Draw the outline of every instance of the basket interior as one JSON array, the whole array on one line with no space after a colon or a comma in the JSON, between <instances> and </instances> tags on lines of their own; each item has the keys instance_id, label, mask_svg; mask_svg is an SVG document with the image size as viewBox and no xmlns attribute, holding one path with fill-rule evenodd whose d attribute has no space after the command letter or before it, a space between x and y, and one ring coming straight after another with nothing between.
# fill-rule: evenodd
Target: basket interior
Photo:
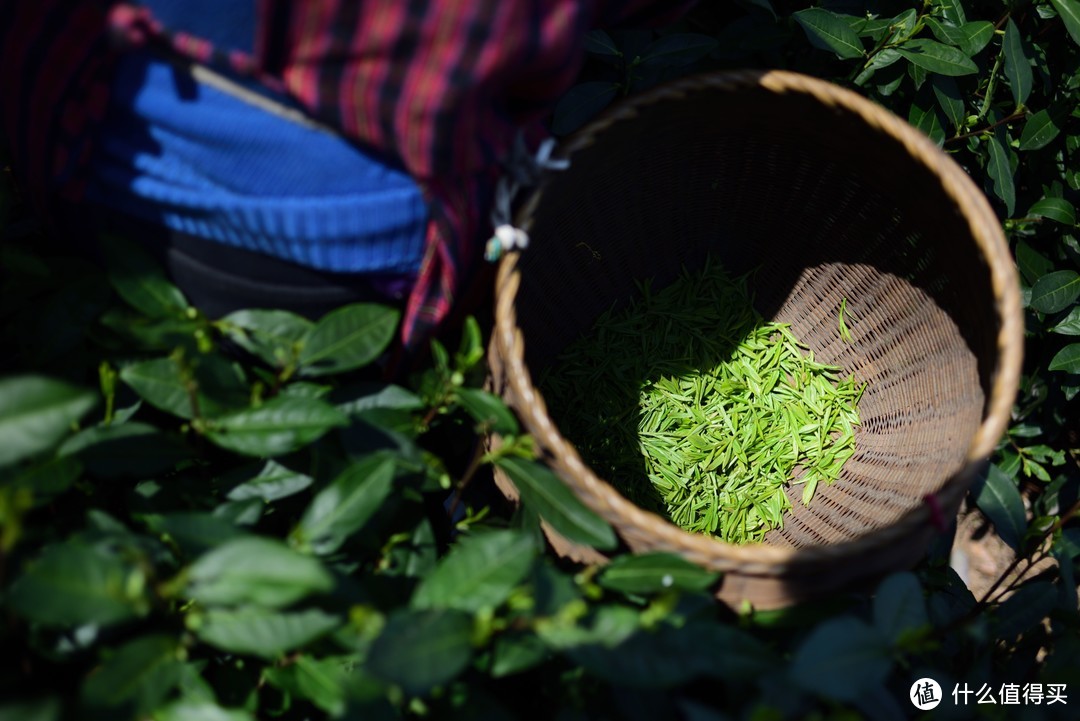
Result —
<instances>
[{"instance_id":1,"label":"basket interior","mask_svg":"<svg viewBox=\"0 0 1080 721\"><path fill-rule=\"evenodd\" d=\"M587 331L600 313L635 296L637 281L654 278L654 287L664 287L683 267L694 268L709 254L733 273L754 272L751 283L757 309L766 318L788 323L819 360L839 366L869 384L862 399L856 451L833 486L819 488L809 508L800 503L801 486L791 488L792 507L782 529L769 533L767 544L800 547L844 541L888 525L939 488L963 466L970 443L981 422L992 379L997 322L988 269L966 221L933 172L915 160L898 141L846 111L828 107L807 96L748 89L737 92L700 91L640 107L634 117L618 121L570 144L571 168L553 176L525 213L532 244L520 261L521 285L515 306L525 342L525 362L535 380L565 346ZM853 341L844 342L837 329L842 298Z\"/></svg>"}]
</instances>

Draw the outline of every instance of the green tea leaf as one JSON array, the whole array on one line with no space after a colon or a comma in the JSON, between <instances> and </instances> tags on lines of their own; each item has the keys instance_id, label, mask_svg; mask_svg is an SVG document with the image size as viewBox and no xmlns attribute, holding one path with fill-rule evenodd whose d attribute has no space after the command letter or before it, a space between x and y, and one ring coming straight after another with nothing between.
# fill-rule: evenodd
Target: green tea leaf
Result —
<instances>
[{"instance_id":1,"label":"green tea leaf","mask_svg":"<svg viewBox=\"0 0 1080 721\"><path fill-rule=\"evenodd\" d=\"M103 709L126 709L128 714L140 718L157 708L177 685L181 676L180 645L176 637L156 634L136 638L118 649L88 677L82 688L82 700L88 707Z\"/></svg>"},{"instance_id":2,"label":"green tea leaf","mask_svg":"<svg viewBox=\"0 0 1080 721\"><path fill-rule=\"evenodd\" d=\"M923 39L910 40L898 48L897 52L914 64L919 66L931 72L949 76L959 76L977 73L978 69L974 62L960 50L934 41Z\"/></svg>"},{"instance_id":3,"label":"green tea leaf","mask_svg":"<svg viewBox=\"0 0 1080 721\"><path fill-rule=\"evenodd\" d=\"M356 664L356 659L327 658L317 659L307 655L301 655L295 662L283 667L268 668L264 672L264 676L269 683L296 697L310 700L313 704L334 717L342 715L346 707L347 693L350 675L344 664Z\"/></svg>"},{"instance_id":4,"label":"green tea leaf","mask_svg":"<svg viewBox=\"0 0 1080 721\"><path fill-rule=\"evenodd\" d=\"M495 433L506 436L512 436L519 434L519 428L517 420L513 413L500 398L480 389L460 388L455 393L458 401L464 410L479 424Z\"/></svg>"},{"instance_id":5,"label":"green tea leaf","mask_svg":"<svg viewBox=\"0 0 1080 721\"><path fill-rule=\"evenodd\" d=\"M536 545L529 535L517 531L505 530L462 539L428 576L422 580L413 596L411 604L415 609L450 608L474 612L484 608L494 608L503 603L513 590L528 574L536 554Z\"/></svg>"},{"instance_id":6,"label":"green tea leaf","mask_svg":"<svg viewBox=\"0 0 1080 721\"><path fill-rule=\"evenodd\" d=\"M711 36L691 33L673 33L659 38L650 44L641 55L641 64L646 66L662 68L671 68L689 65L703 58L713 51L718 45L717 40Z\"/></svg>"},{"instance_id":7,"label":"green tea leaf","mask_svg":"<svg viewBox=\"0 0 1080 721\"><path fill-rule=\"evenodd\" d=\"M226 316L218 322L228 337L246 350L272 366L281 367L298 360L302 343L315 326L311 321L288 311L255 309L237 311Z\"/></svg>"},{"instance_id":8,"label":"green tea leaf","mask_svg":"<svg viewBox=\"0 0 1080 721\"><path fill-rule=\"evenodd\" d=\"M316 440L333 428L348 425L348 420L344 413L324 401L311 398L279 396L256 408L241 411L218 418L207 428L205 434L212 442L221 447L245 455L266 457L285 454Z\"/></svg>"},{"instance_id":9,"label":"green tea leaf","mask_svg":"<svg viewBox=\"0 0 1080 721\"><path fill-rule=\"evenodd\" d=\"M159 264L153 260L140 245L116 235L101 235L100 244L105 259L110 283L120 296L129 306L143 315L152 318L178 317L190 306L184 296L166 277Z\"/></svg>"},{"instance_id":10,"label":"green tea leaf","mask_svg":"<svg viewBox=\"0 0 1080 721\"><path fill-rule=\"evenodd\" d=\"M1049 330L1055 333L1063 335L1075 336L1080 335L1080 304L1072 308L1067 316Z\"/></svg>"},{"instance_id":11,"label":"green tea leaf","mask_svg":"<svg viewBox=\"0 0 1080 721\"><path fill-rule=\"evenodd\" d=\"M1006 24L1003 47L1005 60L1004 65L1006 76L1009 81L1010 89L1017 106L1023 105L1029 96L1033 85L1033 76L1027 50L1025 44L1015 23L1010 17Z\"/></svg>"},{"instance_id":12,"label":"green tea leaf","mask_svg":"<svg viewBox=\"0 0 1080 721\"><path fill-rule=\"evenodd\" d=\"M994 35L994 24L988 21L975 21L959 26L960 39L958 43L960 50L969 58L974 56L983 50L989 43Z\"/></svg>"},{"instance_id":13,"label":"green tea leaf","mask_svg":"<svg viewBox=\"0 0 1080 721\"><path fill-rule=\"evenodd\" d=\"M329 399L342 411L352 418L366 411L379 408L403 410L416 410L424 406L422 399L411 391L393 384L371 383L362 383L333 391Z\"/></svg>"},{"instance_id":14,"label":"green tea leaf","mask_svg":"<svg viewBox=\"0 0 1080 721\"><path fill-rule=\"evenodd\" d=\"M368 653L367 669L372 675L400 686L408 695L423 695L436 686L449 682L465 669L472 655L471 641L472 620L468 614L454 610L399 610L389 616L385 626Z\"/></svg>"},{"instance_id":15,"label":"green tea leaf","mask_svg":"<svg viewBox=\"0 0 1080 721\"><path fill-rule=\"evenodd\" d=\"M1080 373L1080 343L1073 343L1066 346L1056 353L1050 362L1048 369L1051 371L1062 371L1068 373Z\"/></svg>"},{"instance_id":16,"label":"green tea leaf","mask_svg":"<svg viewBox=\"0 0 1080 721\"><path fill-rule=\"evenodd\" d=\"M600 56L620 57L623 55L610 36L604 30L596 29L587 33L585 37L585 50L589 53Z\"/></svg>"},{"instance_id":17,"label":"green tea leaf","mask_svg":"<svg viewBox=\"0 0 1080 721\"><path fill-rule=\"evenodd\" d=\"M889 576L878 587L875 593L873 604L873 618L875 628L883 635L894 643L907 631L930 624L921 585L916 577L908 572L900 572Z\"/></svg>"},{"instance_id":18,"label":"green tea leaf","mask_svg":"<svg viewBox=\"0 0 1080 721\"><path fill-rule=\"evenodd\" d=\"M584 505L570 489L552 472L541 464L518 458L505 457L496 460L496 465L507 474L521 495L523 503L530 506L544 518L556 532L571 541L603 550L614 548L617 542L614 532L609 524Z\"/></svg>"},{"instance_id":19,"label":"green tea leaf","mask_svg":"<svg viewBox=\"0 0 1080 721\"><path fill-rule=\"evenodd\" d=\"M64 442L58 450L59 456L75 456L91 475L107 478L146 478L174 468L176 464L190 456L190 450L176 437L164 433L154 426L140 422L130 422L119 425L94 426L77 433Z\"/></svg>"},{"instance_id":20,"label":"green tea leaf","mask_svg":"<svg viewBox=\"0 0 1080 721\"><path fill-rule=\"evenodd\" d=\"M193 397L197 394L192 381L190 390L183 377L179 363L174 358L161 358L134 363L121 369L120 378L128 385L144 400L159 409L186 419L194 418Z\"/></svg>"},{"instance_id":21,"label":"green tea leaf","mask_svg":"<svg viewBox=\"0 0 1080 721\"><path fill-rule=\"evenodd\" d=\"M226 709L209 700L182 699L155 712L153 716L154 721L256 721L255 717L245 710L239 709Z\"/></svg>"},{"instance_id":22,"label":"green tea leaf","mask_svg":"<svg viewBox=\"0 0 1080 721\"><path fill-rule=\"evenodd\" d=\"M81 463L70 457L56 457L39 462L23 470L10 481L11 488L25 488L33 494L34 505L39 506L50 502L63 493L78 479L83 470Z\"/></svg>"},{"instance_id":23,"label":"green tea leaf","mask_svg":"<svg viewBox=\"0 0 1080 721\"><path fill-rule=\"evenodd\" d=\"M1011 216L1015 208L1015 190L1014 179L1007 148L1007 138L1003 138L996 133L987 140L990 153L987 165L987 173L993 181L993 191L1005 204L1007 213Z\"/></svg>"},{"instance_id":24,"label":"green tea leaf","mask_svg":"<svg viewBox=\"0 0 1080 721\"><path fill-rule=\"evenodd\" d=\"M1044 217L1066 225L1075 225L1077 220L1076 211L1070 202L1062 198L1043 198L1032 205L1028 212L1029 217Z\"/></svg>"},{"instance_id":25,"label":"green tea leaf","mask_svg":"<svg viewBox=\"0 0 1080 721\"><path fill-rule=\"evenodd\" d=\"M6 599L9 606L16 612L29 620L48 625L73 626L90 623L104 625L142 615L146 611L145 580L138 568L127 566L117 558L90 547L71 542L49 546L39 559L32 563L11 587Z\"/></svg>"},{"instance_id":26,"label":"green tea leaf","mask_svg":"<svg viewBox=\"0 0 1080 721\"><path fill-rule=\"evenodd\" d=\"M386 348L392 339L401 313L393 308L375 304L358 303L342 307L324 316L315 326L303 341L303 347L300 354L301 376L318 376L340 373L361 367L375 360Z\"/></svg>"},{"instance_id":27,"label":"green tea leaf","mask_svg":"<svg viewBox=\"0 0 1080 721\"><path fill-rule=\"evenodd\" d=\"M227 496L230 500L241 501L253 498L257 498L269 503L294 495L311 486L313 480L311 476L293 470L273 460L267 460L253 476L250 465L241 469L247 477L245 481L232 487ZM221 480L227 484L234 475L230 474Z\"/></svg>"},{"instance_id":28,"label":"green tea leaf","mask_svg":"<svg viewBox=\"0 0 1080 721\"><path fill-rule=\"evenodd\" d=\"M1063 270L1049 273L1040 278L1032 287L1030 307L1039 312L1046 313L1053 313L1063 310L1073 303L1080 295L1080 274L1071 270Z\"/></svg>"},{"instance_id":29,"label":"green tea leaf","mask_svg":"<svg viewBox=\"0 0 1080 721\"><path fill-rule=\"evenodd\" d=\"M7 702L0 706L0 721L61 721L63 705L58 697L51 697L38 700L11 703Z\"/></svg>"},{"instance_id":30,"label":"green tea leaf","mask_svg":"<svg viewBox=\"0 0 1080 721\"><path fill-rule=\"evenodd\" d=\"M816 627L797 649L790 668L790 679L803 690L841 701L853 701L867 688L884 681L892 665L890 646L880 632L854 617L843 617L827 621Z\"/></svg>"},{"instance_id":31,"label":"green tea leaf","mask_svg":"<svg viewBox=\"0 0 1080 721\"><path fill-rule=\"evenodd\" d=\"M994 616L997 627L997 637L1005 641L1012 641L1018 636L1031 630L1043 621L1057 605L1058 591L1056 585L1048 581L1028 583L1018 589L996 609Z\"/></svg>"},{"instance_id":32,"label":"green tea leaf","mask_svg":"<svg viewBox=\"0 0 1080 721\"><path fill-rule=\"evenodd\" d=\"M182 553L189 557L197 556L233 540L247 536L248 532L228 521L213 515L201 512L178 512L163 515L153 514L144 517L144 521L154 533L165 536L179 547Z\"/></svg>"},{"instance_id":33,"label":"green tea leaf","mask_svg":"<svg viewBox=\"0 0 1080 721\"><path fill-rule=\"evenodd\" d=\"M188 595L204 606L252 604L274 608L289 605L311 594L329 591L334 585L333 578L319 561L292 550L279 541L261 537L245 537L230 541L200 557L188 570Z\"/></svg>"},{"instance_id":34,"label":"green tea leaf","mask_svg":"<svg viewBox=\"0 0 1080 721\"><path fill-rule=\"evenodd\" d=\"M964 100L955 80L951 77L934 74L931 78L931 85L939 106L943 111L950 124L958 133L964 126L966 116Z\"/></svg>"},{"instance_id":35,"label":"green tea leaf","mask_svg":"<svg viewBox=\"0 0 1080 721\"><path fill-rule=\"evenodd\" d=\"M834 13L820 8L810 8L792 13L792 18L802 27L811 45L819 49L833 51L840 59L852 59L864 56L862 43L858 36L842 18Z\"/></svg>"},{"instance_id":36,"label":"green tea leaf","mask_svg":"<svg viewBox=\"0 0 1080 721\"><path fill-rule=\"evenodd\" d=\"M72 431L72 426L97 404L96 394L61 381L35 375L21 375L0 379L0 468L49 449Z\"/></svg>"},{"instance_id":37,"label":"green tea leaf","mask_svg":"<svg viewBox=\"0 0 1080 721\"><path fill-rule=\"evenodd\" d=\"M1060 16L1069 34L1077 45L1080 45L1080 0L1049 0Z\"/></svg>"},{"instance_id":38,"label":"green tea leaf","mask_svg":"<svg viewBox=\"0 0 1080 721\"><path fill-rule=\"evenodd\" d=\"M999 537L1018 553L1021 549L1021 544L1027 529L1026 515L1023 503L1015 482L1007 476L994 464L990 464L987 469L984 483L977 493L975 500L978 507L994 525Z\"/></svg>"},{"instance_id":39,"label":"green tea leaf","mask_svg":"<svg viewBox=\"0 0 1080 721\"><path fill-rule=\"evenodd\" d=\"M937 145L941 147L945 139L945 133L935 107L927 98L923 98L922 106L917 102L912 104L909 110L908 122L926 135Z\"/></svg>"},{"instance_id":40,"label":"green tea leaf","mask_svg":"<svg viewBox=\"0 0 1080 721\"><path fill-rule=\"evenodd\" d=\"M1061 129L1047 110L1041 110L1029 117L1026 122L1020 138L1019 150L1037 150L1044 147L1057 137Z\"/></svg>"},{"instance_id":41,"label":"green tea leaf","mask_svg":"<svg viewBox=\"0 0 1080 721\"><path fill-rule=\"evenodd\" d=\"M718 573L708 571L674 554L660 552L640 555L622 555L612 560L603 570L597 579L600 585L610 589L633 594L655 593L673 589L685 591L702 591L713 585L719 577Z\"/></svg>"},{"instance_id":42,"label":"green tea leaf","mask_svg":"<svg viewBox=\"0 0 1080 721\"><path fill-rule=\"evenodd\" d=\"M213 609L197 617L189 617L189 626L202 641L228 652L254 655L271 660L279 657L287 651L301 647L324 636L343 624L339 617L317 609L311 609L294 612L283 612L254 607L233 610Z\"/></svg>"},{"instance_id":43,"label":"green tea leaf","mask_svg":"<svg viewBox=\"0 0 1080 721\"><path fill-rule=\"evenodd\" d=\"M1048 259L1025 242L1021 240L1017 242L1015 253L1018 268L1025 282L1031 284L1044 275L1053 271L1053 262Z\"/></svg>"},{"instance_id":44,"label":"green tea leaf","mask_svg":"<svg viewBox=\"0 0 1080 721\"><path fill-rule=\"evenodd\" d=\"M301 543L310 547L316 553L325 554L338 550L350 536L364 526L379 509L392 490L395 466L393 459L381 454L375 454L363 460L349 465L335 480L317 494L305 511L294 533Z\"/></svg>"},{"instance_id":45,"label":"green tea leaf","mask_svg":"<svg viewBox=\"0 0 1080 721\"><path fill-rule=\"evenodd\" d=\"M611 81L592 81L577 84L562 96L554 110L551 129L554 134L560 136L566 135L578 129L609 105L616 97L619 87Z\"/></svg>"}]
</instances>

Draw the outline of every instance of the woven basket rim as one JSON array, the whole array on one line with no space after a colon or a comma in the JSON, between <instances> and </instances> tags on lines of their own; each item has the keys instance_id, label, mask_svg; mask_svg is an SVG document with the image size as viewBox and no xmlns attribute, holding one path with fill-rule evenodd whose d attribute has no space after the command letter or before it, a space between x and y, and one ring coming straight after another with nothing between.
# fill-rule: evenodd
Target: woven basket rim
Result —
<instances>
[{"instance_id":1,"label":"woven basket rim","mask_svg":"<svg viewBox=\"0 0 1080 721\"><path fill-rule=\"evenodd\" d=\"M519 252L509 253L501 262L497 274L494 339L517 412L542 449L558 458L573 476L575 491L590 508L614 523L647 528L661 547L678 552L712 569L758 575L779 575L794 567L844 558L900 541L938 521L939 508L956 509L973 478L1004 433L1019 384L1022 363L1023 323L1018 278L1001 225L983 194L958 164L916 129L892 113L853 92L819 79L787 71L735 70L685 77L624 100L563 142L557 155L569 158L592 143L608 127L638 117L638 109L663 101L677 101L699 92L728 92L756 88L779 95L800 94L832 108L852 113L873 128L899 142L909 155L936 176L967 222L972 236L989 267L996 316L1000 322L996 340L997 356L983 418L967 449L964 466L933 494L937 502L920 504L890 525L838 543L800 548L775 547L762 543L731 545L713 537L688 533L657 514L640 509L592 471L551 420L542 396L535 386L524 359L525 338L517 322L515 304L520 281ZM531 230L532 216L544 192L543 185L530 196L517 214L517 225L527 231Z\"/></svg>"}]
</instances>

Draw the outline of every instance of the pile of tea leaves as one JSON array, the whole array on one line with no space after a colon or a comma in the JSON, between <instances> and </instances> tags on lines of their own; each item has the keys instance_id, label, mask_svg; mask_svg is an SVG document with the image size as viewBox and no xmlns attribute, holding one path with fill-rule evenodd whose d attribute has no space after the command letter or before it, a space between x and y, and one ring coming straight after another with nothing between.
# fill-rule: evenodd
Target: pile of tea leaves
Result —
<instances>
[{"instance_id":1,"label":"pile of tea leaves","mask_svg":"<svg viewBox=\"0 0 1080 721\"><path fill-rule=\"evenodd\" d=\"M593 469L639 506L666 516L688 532L712 534L729 543L759 542L770 529L783 527L783 513L791 507L785 490L792 482L803 486L802 503L809 504L819 483L831 484L855 450L854 428L859 425L857 404L865 387L833 366L820 364L784 323L765 322L752 306L745 277L733 279L713 260L698 271L684 273L663 291L653 293L647 282L640 287L641 297L619 312L610 311L600 316L591 332L568 347L542 377L540 386L556 423Z\"/></svg>"}]
</instances>

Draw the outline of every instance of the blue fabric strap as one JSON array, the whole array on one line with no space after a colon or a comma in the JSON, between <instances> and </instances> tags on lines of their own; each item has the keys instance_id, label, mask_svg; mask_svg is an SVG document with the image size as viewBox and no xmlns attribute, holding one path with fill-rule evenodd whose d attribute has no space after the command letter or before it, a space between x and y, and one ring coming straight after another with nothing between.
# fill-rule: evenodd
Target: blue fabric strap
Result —
<instances>
[{"instance_id":1,"label":"blue fabric strap","mask_svg":"<svg viewBox=\"0 0 1080 721\"><path fill-rule=\"evenodd\" d=\"M143 50L123 57L114 82L109 111L93 164L88 198L104 206L193 235L328 271L381 274L414 274L422 256L428 212L420 188L403 170L331 133L300 124L252 104L217 86L197 82L189 72Z\"/></svg>"}]
</instances>

